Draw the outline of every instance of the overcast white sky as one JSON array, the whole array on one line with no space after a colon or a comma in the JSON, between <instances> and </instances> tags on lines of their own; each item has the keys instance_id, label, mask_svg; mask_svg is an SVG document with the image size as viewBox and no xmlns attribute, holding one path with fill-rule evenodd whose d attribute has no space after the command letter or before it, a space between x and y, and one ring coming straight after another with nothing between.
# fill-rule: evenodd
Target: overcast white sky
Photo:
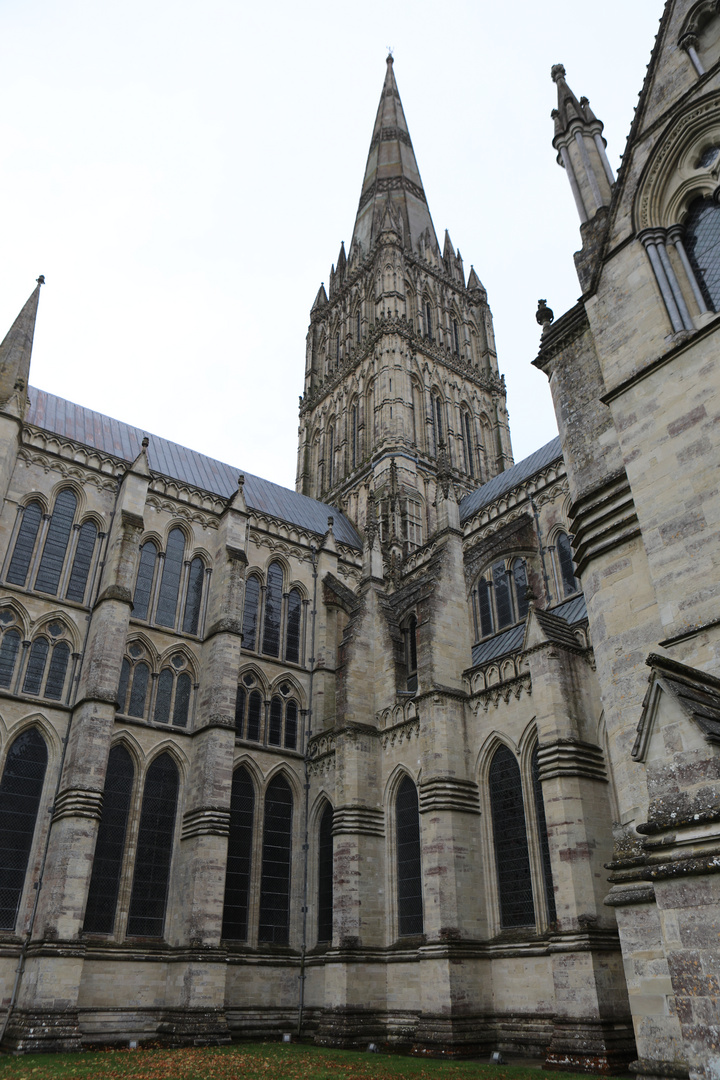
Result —
<instances>
[{"instance_id":1,"label":"overcast white sky","mask_svg":"<svg viewBox=\"0 0 720 1080\"><path fill-rule=\"evenodd\" d=\"M540 337L534 314L540 296L560 315L580 294L571 254L579 245L578 220L565 174L555 163L549 114L556 101L549 67L562 61L575 94L585 94L604 123L611 163L618 166L663 7L663 0L605 0L601 6L557 0L413 0L365 0L364 4L246 0L126 0L114 4L95 0L4 0L1 19L0 336L9 327L40 273L45 273L31 377L34 384L288 486L294 486L298 395L302 392L305 336L312 302L344 239L349 244L389 47L429 205L440 241L445 228L486 286L495 321L500 370L506 374L515 459L519 460L557 433L546 378L530 366Z\"/></svg>"}]
</instances>

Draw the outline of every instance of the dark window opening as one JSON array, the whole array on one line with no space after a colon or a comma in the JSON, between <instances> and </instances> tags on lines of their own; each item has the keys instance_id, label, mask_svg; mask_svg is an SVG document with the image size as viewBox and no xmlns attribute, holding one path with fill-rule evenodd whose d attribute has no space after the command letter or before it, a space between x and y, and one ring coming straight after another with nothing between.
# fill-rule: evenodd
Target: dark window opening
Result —
<instances>
[{"instance_id":1,"label":"dark window opening","mask_svg":"<svg viewBox=\"0 0 720 1080\"><path fill-rule=\"evenodd\" d=\"M20 643L20 633L13 629L8 631L3 635L0 647L0 687L7 688L11 687L18 652Z\"/></svg>"},{"instance_id":2,"label":"dark window opening","mask_svg":"<svg viewBox=\"0 0 720 1080\"><path fill-rule=\"evenodd\" d=\"M262 706L262 699L261 694L257 691L253 691L250 695L249 699L248 712L247 732L246 739L253 741L259 741L260 737Z\"/></svg>"},{"instance_id":3,"label":"dark window opening","mask_svg":"<svg viewBox=\"0 0 720 1080\"><path fill-rule=\"evenodd\" d=\"M246 767L240 767L234 772L231 793L229 837L222 928L221 935L223 939L245 941L248 936L248 913L255 797L252 781Z\"/></svg>"},{"instance_id":4,"label":"dark window opening","mask_svg":"<svg viewBox=\"0 0 720 1080\"><path fill-rule=\"evenodd\" d=\"M27 505L24 510L13 553L7 573L7 581L16 585L25 586L30 565L42 517L42 509L39 504L34 502Z\"/></svg>"},{"instance_id":5,"label":"dark window opening","mask_svg":"<svg viewBox=\"0 0 720 1080\"><path fill-rule=\"evenodd\" d=\"M280 649L280 632L283 585L283 570L279 563L273 562L268 569L265 603L262 650L264 654L278 657Z\"/></svg>"},{"instance_id":6,"label":"dark window opening","mask_svg":"<svg viewBox=\"0 0 720 1080\"><path fill-rule=\"evenodd\" d=\"M333 915L333 838L332 834L333 816L333 808L327 803L320 819L318 845L318 905L317 938L319 943L327 943L332 941Z\"/></svg>"},{"instance_id":7,"label":"dark window opening","mask_svg":"<svg viewBox=\"0 0 720 1080\"><path fill-rule=\"evenodd\" d=\"M149 766L144 788L128 922L128 935L160 938L163 934L168 891L179 783L178 770L170 755L164 753Z\"/></svg>"},{"instance_id":8,"label":"dark window opening","mask_svg":"<svg viewBox=\"0 0 720 1080\"><path fill-rule=\"evenodd\" d=\"M135 665L133 675L129 706L128 705L127 715L138 718L144 717L146 704L147 692L150 671L148 665L142 662Z\"/></svg>"},{"instance_id":9,"label":"dark window opening","mask_svg":"<svg viewBox=\"0 0 720 1080\"><path fill-rule=\"evenodd\" d=\"M397 886L398 890L398 932L401 937L423 933L423 915L420 828L418 799L416 787L409 777L405 777L399 787L396 799Z\"/></svg>"},{"instance_id":10,"label":"dark window opening","mask_svg":"<svg viewBox=\"0 0 720 1080\"><path fill-rule=\"evenodd\" d=\"M155 620L158 625L174 628L175 623L179 592L184 559L185 539L182 529L174 528L169 534L164 562Z\"/></svg>"},{"instance_id":11,"label":"dark window opening","mask_svg":"<svg viewBox=\"0 0 720 1080\"><path fill-rule=\"evenodd\" d=\"M570 539L567 534L561 533L557 535L556 546L564 597L575 593L580 589L574 573L573 556Z\"/></svg>"},{"instance_id":12,"label":"dark window opening","mask_svg":"<svg viewBox=\"0 0 720 1080\"><path fill-rule=\"evenodd\" d=\"M289 911L293 801L290 786L283 776L277 776L270 783L266 792L263 839L259 926L259 942L287 945L289 941Z\"/></svg>"},{"instance_id":13,"label":"dark window opening","mask_svg":"<svg viewBox=\"0 0 720 1080\"><path fill-rule=\"evenodd\" d=\"M151 599L151 594L157 556L157 549L153 541L149 541L141 547L138 572L133 600L133 617L144 620L148 618Z\"/></svg>"},{"instance_id":14,"label":"dark window opening","mask_svg":"<svg viewBox=\"0 0 720 1080\"><path fill-rule=\"evenodd\" d=\"M40 694L49 646L46 638L37 638L32 644L23 686L23 693L34 695Z\"/></svg>"},{"instance_id":15,"label":"dark window opening","mask_svg":"<svg viewBox=\"0 0 720 1080\"><path fill-rule=\"evenodd\" d=\"M183 631L190 634L197 635L199 626L204 575L205 571L204 565L201 558L197 557L192 560L189 570L187 593L183 621Z\"/></svg>"},{"instance_id":16,"label":"dark window opening","mask_svg":"<svg viewBox=\"0 0 720 1080\"><path fill-rule=\"evenodd\" d=\"M260 590L260 580L254 575L247 579L245 590L245 599L243 615L243 647L256 652L259 610Z\"/></svg>"},{"instance_id":17,"label":"dark window opening","mask_svg":"<svg viewBox=\"0 0 720 1080\"><path fill-rule=\"evenodd\" d=\"M70 654L70 646L65 642L59 642L53 649L51 653L48 674L45 687L44 696L50 699L61 700Z\"/></svg>"},{"instance_id":18,"label":"dark window opening","mask_svg":"<svg viewBox=\"0 0 720 1080\"><path fill-rule=\"evenodd\" d=\"M720 207L709 197L697 199L692 203L684 226L685 242L688 256L704 298L710 310L717 311L720 307Z\"/></svg>"},{"instance_id":19,"label":"dark window opening","mask_svg":"<svg viewBox=\"0 0 720 1080\"><path fill-rule=\"evenodd\" d=\"M546 818L542 788L539 772L539 748L536 744L532 754L531 762L533 789L538 831L542 860L544 889L548 911L549 922L555 922L557 918L551 864Z\"/></svg>"},{"instance_id":20,"label":"dark window opening","mask_svg":"<svg viewBox=\"0 0 720 1080\"><path fill-rule=\"evenodd\" d=\"M77 499L72 491L66 490L58 494L51 518L34 587L39 591L53 595L57 595L60 579L70 537L75 513L77 508Z\"/></svg>"},{"instance_id":21,"label":"dark window opening","mask_svg":"<svg viewBox=\"0 0 720 1080\"><path fill-rule=\"evenodd\" d=\"M277 746L281 745L282 727L282 719L283 705L282 701L278 696L274 696L271 700L270 709L268 739L268 744Z\"/></svg>"},{"instance_id":22,"label":"dark window opening","mask_svg":"<svg viewBox=\"0 0 720 1080\"><path fill-rule=\"evenodd\" d=\"M18 736L10 746L0 784L0 930L15 930L35 830L47 763L47 749L45 741L37 729L31 728Z\"/></svg>"},{"instance_id":23,"label":"dark window opening","mask_svg":"<svg viewBox=\"0 0 720 1080\"><path fill-rule=\"evenodd\" d=\"M134 767L129 753L123 746L115 746L110 751L103 794L102 813L96 844L83 930L95 933L112 934L114 928L125 844L134 780Z\"/></svg>"},{"instance_id":24,"label":"dark window opening","mask_svg":"<svg viewBox=\"0 0 720 1080\"><path fill-rule=\"evenodd\" d=\"M286 706L285 721L285 735L284 744L287 749L296 749L297 745L297 727L298 709L297 704L293 701L289 701Z\"/></svg>"},{"instance_id":25,"label":"dark window opening","mask_svg":"<svg viewBox=\"0 0 720 1080\"><path fill-rule=\"evenodd\" d=\"M300 645L302 602L300 592L296 589L292 589L288 596L286 638L286 661L293 663L300 663Z\"/></svg>"},{"instance_id":26,"label":"dark window opening","mask_svg":"<svg viewBox=\"0 0 720 1080\"><path fill-rule=\"evenodd\" d=\"M85 599L85 594L94 551L97 538L97 526L92 522L85 522L80 529L66 594L67 599L80 603Z\"/></svg>"},{"instance_id":27,"label":"dark window opening","mask_svg":"<svg viewBox=\"0 0 720 1080\"><path fill-rule=\"evenodd\" d=\"M490 768L489 780L501 926L505 928L534 926L535 919L528 845L520 769L514 755L507 747L501 746L494 754Z\"/></svg>"}]
</instances>

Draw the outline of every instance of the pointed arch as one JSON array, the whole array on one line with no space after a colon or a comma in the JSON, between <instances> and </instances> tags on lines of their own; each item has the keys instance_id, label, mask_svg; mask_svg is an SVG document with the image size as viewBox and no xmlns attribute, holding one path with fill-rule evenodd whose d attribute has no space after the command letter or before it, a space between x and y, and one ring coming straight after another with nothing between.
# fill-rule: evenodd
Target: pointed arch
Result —
<instances>
[{"instance_id":1,"label":"pointed arch","mask_svg":"<svg viewBox=\"0 0 720 1080\"><path fill-rule=\"evenodd\" d=\"M317 898L317 943L331 943L333 934L333 881L334 871L333 832L333 808L329 800L325 799L319 815L317 836L318 836L317 850L318 854L317 877L318 881Z\"/></svg>"},{"instance_id":2,"label":"pointed arch","mask_svg":"<svg viewBox=\"0 0 720 1080\"><path fill-rule=\"evenodd\" d=\"M8 749L0 782L0 929L11 931L15 929L26 879L27 869L36 828L48 759L47 745L37 726L31 726L15 736Z\"/></svg>"},{"instance_id":3,"label":"pointed arch","mask_svg":"<svg viewBox=\"0 0 720 1080\"><path fill-rule=\"evenodd\" d=\"M175 756L168 750L162 750L150 764L145 775L127 932L131 936L163 938L180 782L180 772Z\"/></svg>"},{"instance_id":4,"label":"pointed arch","mask_svg":"<svg viewBox=\"0 0 720 1080\"><path fill-rule=\"evenodd\" d=\"M521 773L517 757L506 745L501 744L495 750L489 763L488 780L501 928L515 928L535 925L535 911Z\"/></svg>"},{"instance_id":5,"label":"pointed arch","mask_svg":"<svg viewBox=\"0 0 720 1080\"><path fill-rule=\"evenodd\" d=\"M98 830L84 921L84 930L91 933L112 934L114 930L128 825L137 770L137 765L123 741L117 740L110 749L103 792L102 814Z\"/></svg>"},{"instance_id":6,"label":"pointed arch","mask_svg":"<svg viewBox=\"0 0 720 1080\"><path fill-rule=\"evenodd\" d=\"M292 842L294 800L292 788L284 771L278 771L269 782L265 790L259 921L259 942L285 945L289 944L289 927Z\"/></svg>"},{"instance_id":7,"label":"pointed arch","mask_svg":"<svg viewBox=\"0 0 720 1080\"><path fill-rule=\"evenodd\" d=\"M243 762L234 767L231 790L228 848L221 935L222 939L246 941L248 937L248 919L256 795L256 787L250 771Z\"/></svg>"},{"instance_id":8,"label":"pointed arch","mask_svg":"<svg viewBox=\"0 0 720 1080\"><path fill-rule=\"evenodd\" d=\"M395 831L398 937L422 934L424 929L421 848L421 838L418 791L414 782L407 773L397 786L394 803L395 815Z\"/></svg>"}]
</instances>

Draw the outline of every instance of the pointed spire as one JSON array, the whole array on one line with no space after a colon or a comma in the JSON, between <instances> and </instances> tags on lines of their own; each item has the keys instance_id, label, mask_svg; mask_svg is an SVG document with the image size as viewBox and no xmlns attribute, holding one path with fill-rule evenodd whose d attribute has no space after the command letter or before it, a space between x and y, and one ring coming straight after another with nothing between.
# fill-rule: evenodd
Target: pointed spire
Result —
<instances>
[{"instance_id":1,"label":"pointed spire","mask_svg":"<svg viewBox=\"0 0 720 1080\"><path fill-rule=\"evenodd\" d=\"M558 163L566 170L580 218L583 223L591 219L600 208L609 205L614 178L605 150L607 144L602 135L603 125L590 108L588 99L584 96L578 100L566 82L564 65L556 63L551 70L551 77L557 86L558 106L550 113L554 123L553 147L558 151Z\"/></svg>"},{"instance_id":2,"label":"pointed spire","mask_svg":"<svg viewBox=\"0 0 720 1080\"><path fill-rule=\"evenodd\" d=\"M0 345L0 409L19 417L23 416L27 399L27 390L40 289L44 282L44 276L40 275L35 288Z\"/></svg>"},{"instance_id":3,"label":"pointed spire","mask_svg":"<svg viewBox=\"0 0 720 1080\"><path fill-rule=\"evenodd\" d=\"M471 265L471 270L468 278L467 287L468 290L478 289L482 289L483 287L474 269L474 266Z\"/></svg>"},{"instance_id":4,"label":"pointed spire","mask_svg":"<svg viewBox=\"0 0 720 1080\"><path fill-rule=\"evenodd\" d=\"M450 238L448 230L446 228L445 233L443 253L443 258L449 266L455 257L453 245Z\"/></svg>"},{"instance_id":5,"label":"pointed spire","mask_svg":"<svg viewBox=\"0 0 720 1080\"><path fill-rule=\"evenodd\" d=\"M322 282L311 309L311 314L328 304L328 299L324 285Z\"/></svg>"},{"instance_id":6,"label":"pointed spire","mask_svg":"<svg viewBox=\"0 0 720 1080\"><path fill-rule=\"evenodd\" d=\"M140 451L130 467L129 471L144 477L150 477L150 472L148 457L148 453L149 440L148 436L144 436L142 440Z\"/></svg>"},{"instance_id":7,"label":"pointed spire","mask_svg":"<svg viewBox=\"0 0 720 1080\"><path fill-rule=\"evenodd\" d=\"M559 133L565 132L572 121L578 119L583 120L584 116L580 103L568 85L565 79L566 71L562 64L555 64L551 70L551 77L556 84L558 92L558 96L557 117L553 116L556 121L556 131L559 124Z\"/></svg>"},{"instance_id":8,"label":"pointed spire","mask_svg":"<svg viewBox=\"0 0 720 1080\"><path fill-rule=\"evenodd\" d=\"M385 80L376 117L351 244L351 252L358 243L366 255L377 239L385 216L385 199L389 199L396 215L400 216L403 228L403 241L410 248L417 249L420 236L428 230L435 249L440 251L429 211L394 75L392 56L388 56Z\"/></svg>"}]
</instances>

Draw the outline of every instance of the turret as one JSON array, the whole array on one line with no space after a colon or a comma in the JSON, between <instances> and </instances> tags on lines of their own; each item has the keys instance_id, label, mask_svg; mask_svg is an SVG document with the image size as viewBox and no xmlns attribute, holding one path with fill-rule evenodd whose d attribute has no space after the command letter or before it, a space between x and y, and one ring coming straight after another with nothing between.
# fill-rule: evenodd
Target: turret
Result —
<instances>
[{"instance_id":1,"label":"turret","mask_svg":"<svg viewBox=\"0 0 720 1080\"><path fill-rule=\"evenodd\" d=\"M565 68L560 63L552 67L551 76L558 88L558 107L550 113L556 127L552 145L558 152L557 161L566 171L582 224L589 221L599 209L609 205L615 179L606 152L606 142L602 135L604 124L593 115L587 97L577 99L565 80Z\"/></svg>"}]
</instances>

